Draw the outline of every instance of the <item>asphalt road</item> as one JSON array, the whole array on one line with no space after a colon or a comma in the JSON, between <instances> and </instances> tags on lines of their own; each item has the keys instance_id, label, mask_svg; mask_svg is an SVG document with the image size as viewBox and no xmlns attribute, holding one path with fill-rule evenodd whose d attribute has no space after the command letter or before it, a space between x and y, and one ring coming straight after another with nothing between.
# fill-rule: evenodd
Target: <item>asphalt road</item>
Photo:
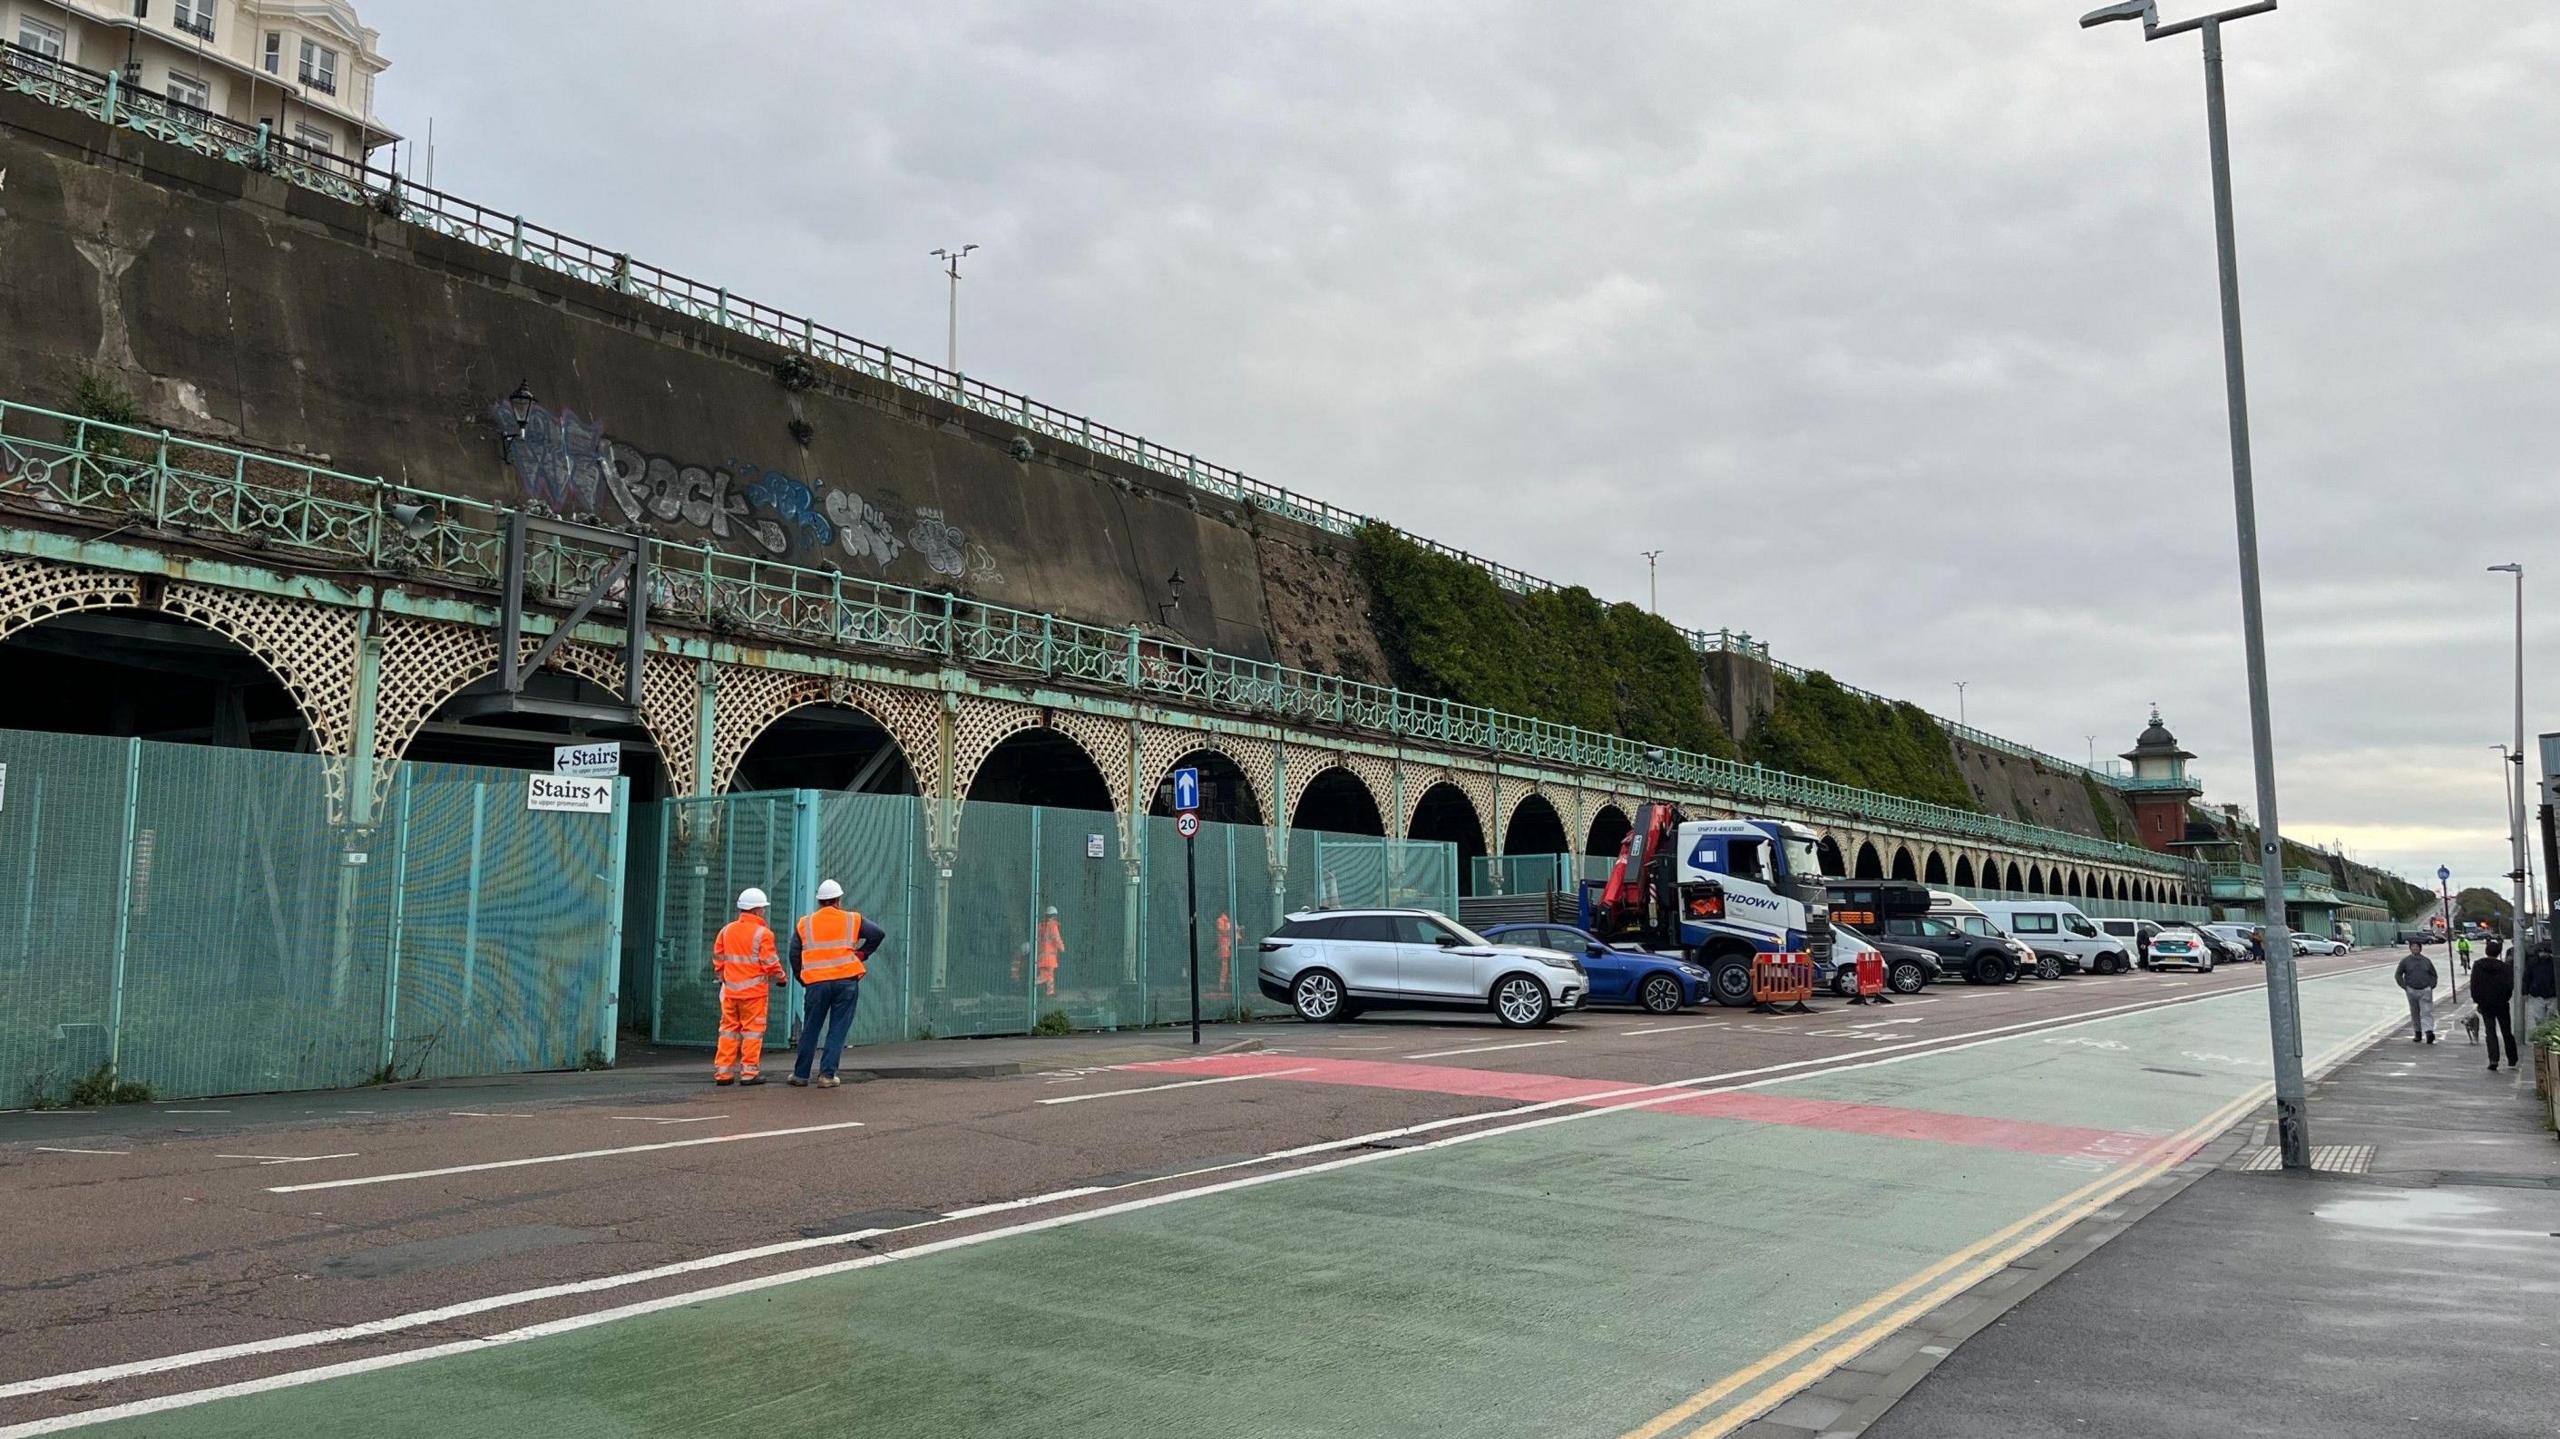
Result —
<instances>
[{"instance_id":1,"label":"asphalt road","mask_svg":"<svg viewBox=\"0 0 2560 1439\"><path fill-rule=\"evenodd\" d=\"M1816 1015L1584 1013L1527 1033L1476 1020L1379 1016L1341 1027L1252 1026L1256 1052L989 1079L715 1091L694 1070L156 1107L148 1115L0 1115L1 1437L104 1422L124 1433L702 1434L734 1422L780 1434L1412 1434L1503 1433L1724 1434L1872 1341L1879 1327L2197 1145L2254 1101L2267 1064L2255 966L2205 977L2148 974L1932 991L1884 1009L1824 1001ZM2306 962L2306 1049L2342 1053L2400 1010L2382 953Z\"/></svg>"}]
</instances>

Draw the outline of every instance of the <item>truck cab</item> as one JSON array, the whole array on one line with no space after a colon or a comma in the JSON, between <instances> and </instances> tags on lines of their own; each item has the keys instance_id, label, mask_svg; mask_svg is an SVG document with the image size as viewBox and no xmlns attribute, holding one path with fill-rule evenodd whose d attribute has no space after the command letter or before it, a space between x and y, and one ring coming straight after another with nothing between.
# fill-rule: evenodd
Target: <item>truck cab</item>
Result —
<instances>
[{"instance_id":1,"label":"truck cab","mask_svg":"<svg viewBox=\"0 0 2560 1439\"><path fill-rule=\"evenodd\" d=\"M1607 882L1582 887L1583 926L1614 942L1633 942L1650 951L1678 954L1708 972L1717 1003L1737 1007L1752 1004L1752 962L1758 954L1809 954L1818 976L1829 971L1830 928L1816 833L1791 822L1764 819L1688 820L1673 805L1644 804Z\"/></svg>"}]
</instances>

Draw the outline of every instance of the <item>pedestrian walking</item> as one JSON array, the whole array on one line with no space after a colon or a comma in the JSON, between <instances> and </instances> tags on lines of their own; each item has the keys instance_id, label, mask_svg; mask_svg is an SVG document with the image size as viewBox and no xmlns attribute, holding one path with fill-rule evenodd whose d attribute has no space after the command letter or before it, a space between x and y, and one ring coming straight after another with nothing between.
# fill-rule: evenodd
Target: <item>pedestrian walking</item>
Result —
<instances>
[{"instance_id":1,"label":"pedestrian walking","mask_svg":"<svg viewBox=\"0 0 2560 1439\"><path fill-rule=\"evenodd\" d=\"M2434 992L2440 978L2430 959L2425 955L2422 940L2411 938L2407 952L2396 967L2395 980L2407 997L2413 1028L2412 1042L2434 1043L2435 1039L2434 1014Z\"/></svg>"},{"instance_id":2,"label":"pedestrian walking","mask_svg":"<svg viewBox=\"0 0 2560 1439\"><path fill-rule=\"evenodd\" d=\"M716 1085L761 1085L760 1064L767 1023L770 981L788 978L779 961L776 943L765 917L770 902L761 888L747 887L737 898L738 917L722 928L714 939L713 964L720 981L720 1024L713 1076Z\"/></svg>"},{"instance_id":3,"label":"pedestrian walking","mask_svg":"<svg viewBox=\"0 0 2560 1439\"><path fill-rule=\"evenodd\" d=\"M804 1015L789 1086L806 1088L812 1081L812 1061L816 1059L816 1085L823 1088L839 1087L837 1071L858 1006L859 987L869 961L886 937L883 928L857 911L845 910L841 883L828 878L815 890L819 908L796 923L791 957L804 991Z\"/></svg>"},{"instance_id":4,"label":"pedestrian walking","mask_svg":"<svg viewBox=\"0 0 2560 1439\"><path fill-rule=\"evenodd\" d=\"M1228 914L1222 911L1217 917L1215 926L1216 952L1219 968L1217 992L1223 995L1231 992L1231 968L1234 946L1239 928Z\"/></svg>"},{"instance_id":5,"label":"pedestrian walking","mask_svg":"<svg viewBox=\"0 0 2560 1439\"><path fill-rule=\"evenodd\" d=\"M2560 985L2555 984L2555 962L2553 949L2547 940L2537 944L2529 954L2523 966L2523 992L2527 998L2525 1033L2531 1034L2549 1021L2560 1006Z\"/></svg>"},{"instance_id":6,"label":"pedestrian walking","mask_svg":"<svg viewBox=\"0 0 2560 1439\"><path fill-rule=\"evenodd\" d=\"M2470 977L2470 993L2480 1019L2489 1053L2489 1071L2498 1071L2502 1034L2506 1063L2512 1067L2518 1064L2519 1051L2510 1008L2514 992L2514 973L2508 961L2501 956L2497 941L2491 940L2486 956L2474 964Z\"/></svg>"},{"instance_id":7,"label":"pedestrian walking","mask_svg":"<svg viewBox=\"0 0 2560 1439\"><path fill-rule=\"evenodd\" d=\"M1058 908L1050 906L1045 908L1044 916L1037 930L1037 976L1041 993L1048 997L1055 997L1058 971L1062 962L1064 946Z\"/></svg>"}]
</instances>

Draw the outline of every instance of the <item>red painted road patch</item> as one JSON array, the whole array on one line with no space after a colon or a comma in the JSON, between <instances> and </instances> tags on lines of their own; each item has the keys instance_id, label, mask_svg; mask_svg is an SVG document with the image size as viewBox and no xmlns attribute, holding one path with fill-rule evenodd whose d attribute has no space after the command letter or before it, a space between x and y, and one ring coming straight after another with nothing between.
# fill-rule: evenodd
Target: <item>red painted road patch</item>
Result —
<instances>
[{"instance_id":1,"label":"red painted road patch","mask_svg":"<svg viewBox=\"0 0 2560 1439\"><path fill-rule=\"evenodd\" d=\"M1190 1060L1155 1061L1122 1066L1129 1071L1177 1073L1190 1077L1265 1074L1287 1069L1293 1081L1498 1099L1522 1103L1571 1102L1601 1105L1643 1102L1646 1111L2050 1155L2099 1156L2112 1163L2152 1139L2100 1128L1985 1117L1853 1102L1792 1097L1745 1089L1646 1092L1646 1086L1561 1076L1387 1061L1329 1060L1310 1056L1241 1054Z\"/></svg>"}]
</instances>

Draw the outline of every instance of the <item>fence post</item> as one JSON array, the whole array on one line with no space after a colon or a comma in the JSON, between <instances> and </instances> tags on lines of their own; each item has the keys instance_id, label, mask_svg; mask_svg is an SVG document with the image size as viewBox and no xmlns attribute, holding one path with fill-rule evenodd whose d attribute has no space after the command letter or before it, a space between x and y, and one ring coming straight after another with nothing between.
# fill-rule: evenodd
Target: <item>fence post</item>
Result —
<instances>
[{"instance_id":1,"label":"fence post","mask_svg":"<svg viewBox=\"0 0 2560 1439\"><path fill-rule=\"evenodd\" d=\"M524 240L525 222L521 215L513 216L509 253L511 258L520 261L524 255Z\"/></svg>"},{"instance_id":2,"label":"fence post","mask_svg":"<svg viewBox=\"0 0 2560 1439\"><path fill-rule=\"evenodd\" d=\"M804 788L794 792L789 923L796 926L798 917L815 909L814 891L819 880L819 791ZM787 1039L803 1016L805 993L791 983L794 973L784 981L786 1022L782 1029ZM789 929L777 927L777 939L787 970L791 969Z\"/></svg>"},{"instance_id":3,"label":"fence post","mask_svg":"<svg viewBox=\"0 0 2560 1439\"><path fill-rule=\"evenodd\" d=\"M138 772L142 740L128 740L120 871L108 1021L109 1041L108 1063L112 1075L121 1058L121 1028L127 968L137 837L138 797Z\"/></svg>"},{"instance_id":4,"label":"fence post","mask_svg":"<svg viewBox=\"0 0 2560 1439\"><path fill-rule=\"evenodd\" d=\"M485 827L485 803L488 786L486 782L474 782L473 787L464 938L463 942L461 999L464 1012L469 1013L475 988L477 935L482 881L481 875Z\"/></svg>"},{"instance_id":5,"label":"fence post","mask_svg":"<svg viewBox=\"0 0 2560 1439\"><path fill-rule=\"evenodd\" d=\"M618 1014L627 883L627 848L629 831L630 781L624 777L616 777L610 842L607 933L602 960L605 991L596 1046L605 1065L611 1066L617 1057ZM478 834L478 811L475 801L475 842ZM474 892L476 898L477 876L475 867Z\"/></svg>"},{"instance_id":6,"label":"fence post","mask_svg":"<svg viewBox=\"0 0 2560 1439\"><path fill-rule=\"evenodd\" d=\"M1043 904L1040 850L1043 809L1035 806L1029 809L1030 819L1028 857L1031 878L1029 928L1031 942L1025 949L1027 961L1023 967L1026 1008L1024 1031L1029 1033L1038 1021L1039 993L1038 963Z\"/></svg>"},{"instance_id":7,"label":"fence post","mask_svg":"<svg viewBox=\"0 0 2560 1439\"><path fill-rule=\"evenodd\" d=\"M394 836L393 874L390 889L391 914L388 928L382 1024L382 1069L388 1075L395 1073L398 1005L405 912L406 874L414 785L411 772L403 768L399 776L400 801Z\"/></svg>"}]
</instances>

